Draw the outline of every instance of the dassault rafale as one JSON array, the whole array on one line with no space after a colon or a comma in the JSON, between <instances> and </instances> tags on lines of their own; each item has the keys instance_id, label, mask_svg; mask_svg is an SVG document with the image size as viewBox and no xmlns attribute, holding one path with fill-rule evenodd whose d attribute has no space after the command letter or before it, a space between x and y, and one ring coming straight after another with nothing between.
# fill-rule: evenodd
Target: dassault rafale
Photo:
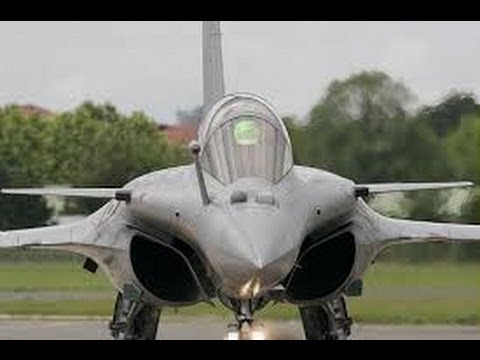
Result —
<instances>
[{"instance_id":1,"label":"dassault rafale","mask_svg":"<svg viewBox=\"0 0 480 360\"><path fill-rule=\"evenodd\" d=\"M98 266L105 272L118 292L109 328L115 339L155 339L162 309L168 307L182 307L204 302L231 309L234 321L227 329L227 339L263 338L256 329L254 314L268 304L285 303L298 307L306 339L346 339L350 334L352 321L347 310L345 296L361 296L363 275L380 252L390 245L414 242L443 241L480 241L480 226L412 221L388 218L371 209L365 200L372 194L467 187L472 186L471 182L361 184L320 169L294 165L289 135L282 120L271 105L260 96L247 93L225 93L221 44L220 21L204 21L203 26L203 113L196 140L189 144L193 164L148 173L133 180L121 188L69 188L1 189L3 194L79 197L107 199L107 203L90 216L71 224L0 232L0 248L46 248L76 253L85 257L84 268L94 273Z\"/></svg>"}]
</instances>

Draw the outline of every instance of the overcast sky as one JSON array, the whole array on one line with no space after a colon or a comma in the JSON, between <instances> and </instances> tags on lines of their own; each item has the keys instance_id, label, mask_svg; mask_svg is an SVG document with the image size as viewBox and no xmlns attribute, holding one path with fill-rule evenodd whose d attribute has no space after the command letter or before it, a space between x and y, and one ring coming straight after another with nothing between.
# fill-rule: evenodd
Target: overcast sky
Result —
<instances>
[{"instance_id":1,"label":"overcast sky","mask_svg":"<svg viewBox=\"0 0 480 360\"><path fill-rule=\"evenodd\" d=\"M367 69L383 70L395 78L403 80L417 95L420 103L432 103L452 89L471 91L480 96L480 22L223 22L222 26L224 61L227 91L250 91L265 96L283 116L291 113L303 118L322 95L331 80L344 78L355 72ZM0 22L0 105L8 103L32 103L55 110L71 109L85 100L110 101L122 111L143 110L161 122L172 122L178 109L189 109L201 104L201 22Z\"/></svg>"}]
</instances>

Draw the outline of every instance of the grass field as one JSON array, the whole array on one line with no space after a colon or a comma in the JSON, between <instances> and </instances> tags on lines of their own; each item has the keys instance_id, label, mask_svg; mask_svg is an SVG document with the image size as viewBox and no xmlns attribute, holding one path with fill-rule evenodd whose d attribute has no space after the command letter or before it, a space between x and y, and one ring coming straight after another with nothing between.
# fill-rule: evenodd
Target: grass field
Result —
<instances>
[{"instance_id":1,"label":"grass field","mask_svg":"<svg viewBox=\"0 0 480 360\"><path fill-rule=\"evenodd\" d=\"M82 264L76 261L66 261L36 262L23 261L19 262L0 262L0 291L86 291L90 292L95 291L109 291L113 289L108 280L100 271L94 275L82 269Z\"/></svg>"},{"instance_id":2,"label":"grass field","mask_svg":"<svg viewBox=\"0 0 480 360\"><path fill-rule=\"evenodd\" d=\"M358 322L373 323L419 323L480 324L480 264L462 264L442 263L415 265L378 263L366 274L364 286L364 297L348 299L351 316ZM113 307L114 294L110 285L104 275L100 273L93 275L81 269L81 263L73 262L45 262L41 263L23 262L0 264L0 314L84 315L110 315ZM230 312L219 306L215 307L205 304L174 310L170 309L164 312L168 315L176 314L186 316L201 315L210 315L231 316ZM87 300L69 299L51 301L34 300L36 294L41 292L84 293L104 293L104 298ZM289 319L298 317L298 313L296 307L279 304L275 306L268 306L258 314L261 318ZM31 292L33 299L10 300L2 294L14 292Z\"/></svg>"}]
</instances>

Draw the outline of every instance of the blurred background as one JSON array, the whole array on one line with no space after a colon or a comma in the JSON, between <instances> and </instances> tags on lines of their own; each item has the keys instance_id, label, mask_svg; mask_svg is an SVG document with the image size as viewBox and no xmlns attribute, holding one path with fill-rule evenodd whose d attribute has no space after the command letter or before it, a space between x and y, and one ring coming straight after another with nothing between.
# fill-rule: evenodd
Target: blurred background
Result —
<instances>
[{"instance_id":1,"label":"blurred background","mask_svg":"<svg viewBox=\"0 0 480 360\"><path fill-rule=\"evenodd\" d=\"M272 23L227 23L223 27L227 89L258 91L274 102L292 96L280 109L291 136L296 164L322 168L361 183L419 181L445 181L468 180L480 184L480 104L475 91L480 88L480 80L469 58L480 35L480 24L430 23ZM8 38L5 55L0 58L0 187L76 186L81 187L117 187L142 174L191 162L186 146L195 136L201 113L199 90L200 86L200 23L142 24L101 23L99 37L105 43L90 38L92 31L89 23L2 23L0 28ZM352 300L352 308L358 320L375 322L432 322L479 323L480 319L480 244L416 244L389 248L379 257L377 265L367 275L364 298ZM111 312L113 293L103 275L93 276L82 272L80 257L51 251L1 250L0 255L0 313L107 314ZM451 222L480 223L480 187L468 189L375 196L368 201L377 210L392 217ZM2 196L0 200L0 230L49 225L74 221L97 209L103 203L95 200ZM171 103L163 110L148 106L142 108L140 99L145 92L152 94L155 85L155 98L167 97ZM148 59L147 74L158 68L161 75L135 82L135 88L129 81L143 71L142 59ZM188 96L167 87L177 77L191 82L185 90ZM196 55L170 66L170 59L180 54L188 55L190 42ZM293 310L275 308L267 311L270 316L296 316ZM159 55L151 67L151 48L157 46L165 52ZM396 56L377 57L382 46L395 51ZM260 89L245 86L242 70ZM158 36L151 42L135 42L137 36ZM99 61L95 72L81 70L94 63L97 56ZM63 84L61 97L51 90L58 82ZM248 46L252 35L248 30L263 33ZM318 64L313 49L318 49L324 61ZM82 78L82 82L64 81L70 76ZM432 66L418 65L418 56ZM160 34L170 34L164 46ZM101 87L97 86L104 73L108 74ZM470 83L463 80L469 71L472 75ZM269 48L275 48L274 56L268 57ZM259 60L260 44L266 47ZM45 48L39 47L38 40L45 41ZM201 307L193 312L211 311ZM116 52L108 52L114 43ZM317 99L306 105L305 99ZM92 91L82 92L91 84ZM277 81L285 74L287 81ZM42 96L42 81L46 90ZM420 91L410 84L418 84Z\"/></svg>"}]
</instances>

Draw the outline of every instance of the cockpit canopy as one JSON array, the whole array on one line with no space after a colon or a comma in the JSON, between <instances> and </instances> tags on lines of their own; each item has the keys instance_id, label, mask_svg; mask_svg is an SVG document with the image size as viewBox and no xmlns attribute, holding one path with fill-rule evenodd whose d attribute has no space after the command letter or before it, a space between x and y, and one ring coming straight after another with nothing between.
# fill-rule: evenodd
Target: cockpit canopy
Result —
<instances>
[{"instance_id":1,"label":"cockpit canopy","mask_svg":"<svg viewBox=\"0 0 480 360\"><path fill-rule=\"evenodd\" d=\"M275 114L270 106L262 99L250 94L236 94L225 97L212 107L202 123L199 133L199 140L202 145L202 151L200 157L203 169L223 184L229 184L240 178L262 178L274 183L280 181L293 166L292 151L288 134L282 120Z\"/></svg>"}]
</instances>

